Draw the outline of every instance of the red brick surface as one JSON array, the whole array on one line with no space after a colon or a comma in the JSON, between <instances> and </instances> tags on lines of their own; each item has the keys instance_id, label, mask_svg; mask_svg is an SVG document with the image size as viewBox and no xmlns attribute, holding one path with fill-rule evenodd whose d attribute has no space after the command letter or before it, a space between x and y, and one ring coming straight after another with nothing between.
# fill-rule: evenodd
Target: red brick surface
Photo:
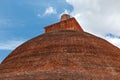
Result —
<instances>
[{"instance_id":1,"label":"red brick surface","mask_svg":"<svg viewBox=\"0 0 120 80\"><path fill-rule=\"evenodd\" d=\"M0 80L119 80L120 76L120 49L116 47L104 40L100 38L85 32L74 31L68 30L63 30L61 31L49 32L34 38L28 41L16 49L4 60L0 66Z\"/></svg>"}]
</instances>

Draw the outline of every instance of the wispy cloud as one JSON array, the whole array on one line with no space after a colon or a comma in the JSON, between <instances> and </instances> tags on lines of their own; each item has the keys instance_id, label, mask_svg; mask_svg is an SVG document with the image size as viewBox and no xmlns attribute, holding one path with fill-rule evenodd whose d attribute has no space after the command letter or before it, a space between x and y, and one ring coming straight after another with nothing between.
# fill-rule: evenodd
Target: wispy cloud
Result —
<instances>
[{"instance_id":1,"label":"wispy cloud","mask_svg":"<svg viewBox=\"0 0 120 80\"><path fill-rule=\"evenodd\" d=\"M43 13L38 13L37 16L40 17L45 17L46 15L57 14L57 12L55 8L51 6L46 8L44 13L42 14Z\"/></svg>"},{"instance_id":2,"label":"wispy cloud","mask_svg":"<svg viewBox=\"0 0 120 80\"><path fill-rule=\"evenodd\" d=\"M46 15L49 14L56 14L57 12L55 8L51 6L47 8L46 9L44 14Z\"/></svg>"},{"instance_id":3,"label":"wispy cloud","mask_svg":"<svg viewBox=\"0 0 120 80\"><path fill-rule=\"evenodd\" d=\"M26 41L22 40L18 41L14 40L11 40L13 41L9 41L0 43L0 50L13 50L17 47L24 42Z\"/></svg>"}]
</instances>

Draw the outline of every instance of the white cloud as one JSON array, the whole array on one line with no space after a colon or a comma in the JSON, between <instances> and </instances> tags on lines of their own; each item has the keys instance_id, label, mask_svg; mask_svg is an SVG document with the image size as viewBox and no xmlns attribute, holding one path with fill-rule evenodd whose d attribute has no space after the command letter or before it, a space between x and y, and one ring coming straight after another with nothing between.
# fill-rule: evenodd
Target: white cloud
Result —
<instances>
[{"instance_id":1,"label":"white cloud","mask_svg":"<svg viewBox=\"0 0 120 80\"><path fill-rule=\"evenodd\" d=\"M85 31L89 32L96 35L104 35L110 33L114 34L118 36L120 36L120 8L119 10L120 6L120 0L66 0L66 2L73 6L73 10L70 14L75 17L76 17L76 18ZM117 45L118 47L119 45L119 41L120 39L115 38L109 39L107 38L110 42Z\"/></svg>"},{"instance_id":2,"label":"white cloud","mask_svg":"<svg viewBox=\"0 0 120 80\"><path fill-rule=\"evenodd\" d=\"M56 9L50 6L51 7L46 8L44 15L45 13L45 15L50 14L56 14L57 13Z\"/></svg>"},{"instance_id":3,"label":"white cloud","mask_svg":"<svg viewBox=\"0 0 120 80\"><path fill-rule=\"evenodd\" d=\"M13 50L17 47L24 42L26 42L21 40L21 41L12 40L14 41L9 41L0 43L0 50Z\"/></svg>"}]
</instances>

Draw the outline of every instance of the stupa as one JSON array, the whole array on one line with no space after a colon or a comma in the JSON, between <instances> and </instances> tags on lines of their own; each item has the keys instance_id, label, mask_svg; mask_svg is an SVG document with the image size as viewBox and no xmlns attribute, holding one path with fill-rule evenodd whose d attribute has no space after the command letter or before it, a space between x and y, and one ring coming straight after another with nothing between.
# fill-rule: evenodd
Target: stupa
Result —
<instances>
[{"instance_id":1,"label":"stupa","mask_svg":"<svg viewBox=\"0 0 120 80\"><path fill-rule=\"evenodd\" d=\"M72 18L67 14L63 14L60 22L45 27L45 33L34 38L30 40L29 40L15 49L11 54L6 57L0 65L0 80L119 80L120 78L120 49L116 47L110 43L105 40L101 38L86 32L85 32L73 16Z\"/></svg>"}]
</instances>

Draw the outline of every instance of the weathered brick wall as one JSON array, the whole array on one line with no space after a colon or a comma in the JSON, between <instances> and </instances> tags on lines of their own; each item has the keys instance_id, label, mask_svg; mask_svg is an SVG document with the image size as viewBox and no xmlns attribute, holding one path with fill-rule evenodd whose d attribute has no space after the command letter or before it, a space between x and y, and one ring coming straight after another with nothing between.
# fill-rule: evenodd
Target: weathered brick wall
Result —
<instances>
[{"instance_id":1,"label":"weathered brick wall","mask_svg":"<svg viewBox=\"0 0 120 80\"><path fill-rule=\"evenodd\" d=\"M88 75L92 75L94 74L90 74L93 72L98 74L96 75L102 76L108 74L108 76L110 76L109 74L120 74L120 67L119 69L120 61L120 50L112 45L108 43L102 39L94 36L90 34L84 32L72 31L68 30L66 31L62 31L47 33L30 40L19 47L14 51L4 60L0 66L0 75L10 75L16 73L18 74L22 72L41 71L48 71L52 72L60 70L61 71L65 71L63 70L70 71L77 71L80 75L81 71L89 73ZM91 79L95 78L94 76L93 78ZM94 75L95 76L96 76L95 74Z\"/></svg>"},{"instance_id":2,"label":"weathered brick wall","mask_svg":"<svg viewBox=\"0 0 120 80\"><path fill-rule=\"evenodd\" d=\"M46 33L49 32L57 31L62 30L73 30L81 32L83 32L83 30L76 20L74 19L76 18L72 18L65 20L55 24L45 27L45 31Z\"/></svg>"}]
</instances>

